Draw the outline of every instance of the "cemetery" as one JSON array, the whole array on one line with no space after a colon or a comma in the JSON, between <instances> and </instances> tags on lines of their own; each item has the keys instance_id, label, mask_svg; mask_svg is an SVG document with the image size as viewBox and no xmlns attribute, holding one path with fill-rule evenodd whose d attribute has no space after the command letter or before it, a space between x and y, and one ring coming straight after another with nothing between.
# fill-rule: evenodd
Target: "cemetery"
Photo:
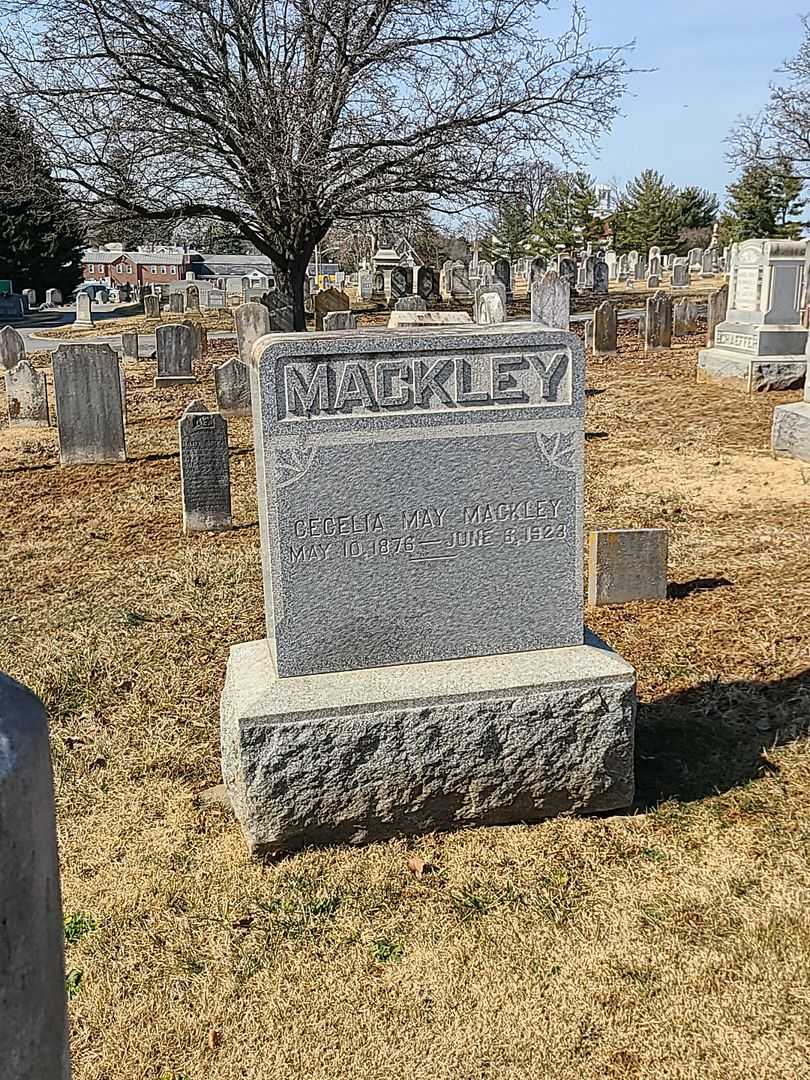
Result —
<instances>
[{"instance_id":1,"label":"cemetery","mask_svg":"<svg viewBox=\"0 0 810 1080\"><path fill-rule=\"evenodd\" d=\"M657 11L655 37L624 1L608 13L540 2L378 9L363 2L203 7L179 0L134 13L120 0L65 0L57 15L43 0L23 0L0 24L0 597L0 1080L772 1080L808 1076L810 833L810 248L804 151L810 137L810 21L799 53L758 73L763 112L728 117L738 82L719 50L711 52L717 101L676 74L706 59L716 14ZM678 112L644 63L653 44ZM697 139L695 97L706 129L725 151ZM641 45L604 45L638 26Z\"/></svg>"}]
</instances>

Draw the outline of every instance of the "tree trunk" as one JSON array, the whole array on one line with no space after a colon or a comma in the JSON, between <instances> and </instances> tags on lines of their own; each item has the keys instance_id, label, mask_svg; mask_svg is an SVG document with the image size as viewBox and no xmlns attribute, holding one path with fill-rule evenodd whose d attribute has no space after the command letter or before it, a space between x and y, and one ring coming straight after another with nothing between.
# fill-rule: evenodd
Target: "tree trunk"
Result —
<instances>
[{"instance_id":1,"label":"tree trunk","mask_svg":"<svg viewBox=\"0 0 810 1080\"><path fill-rule=\"evenodd\" d=\"M285 265L276 265L276 277L277 287L289 300L293 314L293 328L297 331L306 331L306 316L304 306L304 281L309 260L309 255L303 253L298 255Z\"/></svg>"}]
</instances>

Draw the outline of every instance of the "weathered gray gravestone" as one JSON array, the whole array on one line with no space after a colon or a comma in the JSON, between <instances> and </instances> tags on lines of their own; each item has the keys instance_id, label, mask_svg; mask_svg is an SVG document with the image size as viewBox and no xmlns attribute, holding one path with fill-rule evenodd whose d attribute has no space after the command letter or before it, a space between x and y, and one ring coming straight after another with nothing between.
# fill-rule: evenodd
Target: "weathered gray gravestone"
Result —
<instances>
[{"instance_id":1,"label":"weathered gray gravestone","mask_svg":"<svg viewBox=\"0 0 810 1080\"><path fill-rule=\"evenodd\" d=\"M646 288L652 290L657 290L661 284L659 275L655 274L656 275L648 275L646 282Z\"/></svg>"},{"instance_id":2,"label":"weathered gray gravestone","mask_svg":"<svg viewBox=\"0 0 810 1080\"><path fill-rule=\"evenodd\" d=\"M531 285L531 321L542 325L568 331L570 323L570 284L568 278L560 276L553 271L548 271L541 280Z\"/></svg>"},{"instance_id":3,"label":"weathered gray gravestone","mask_svg":"<svg viewBox=\"0 0 810 1080\"><path fill-rule=\"evenodd\" d=\"M76 313L74 325L79 326L90 326L94 325L92 309L92 300L89 294L84 291L77 293L76 304Z\"/></svg>"},{"instance_id":4,"label":"weathered gray gravestone","mask_svg":"<svg viewBox=\"0 0 810 1080\"><path fill-rule=\"evenodd\" d=\"M187 324L164 324L156 327L156 344L157 372L154 378L154 387L167 387L180 384L193 383L197 381L193 371L193 363L198 347L194 331Z\"/></svg>"},{"instance_id":5,"label":"weathered gray gravestone","mask_svg":"<svg viewBox=\"0 0 810 1080\"><path fill-rule=\"evenodd\" d=\"M121 334L121 341L122 361L139 361L139 338L137 332L126 332Z\"/></svg>"},{"instance_id":6,"label":"weathered gray gravestone","mask_svg":"<svg viewBox=\"0 0 810 1080\"><path fill-rule=\"evenodd\" d=\"M26 688L0 672L0 886L0 1055L4 1080L70 1080L64 962L64 925L61 902L54 802L47 723L43 704Z\"/></svg>"},{"instance_id":7,"label":"weathered gray gravestone","mask_svg":"<svg viewBox=\"0 0 810 1080\"><path fill-rule=\"evenodd\" d=\"M559 277L563 280L567 281L569 286L569 296L575 291L577 280L577 268L575 260L568 256L562 256L559 261Z\"/></svg>"},{"instance_id":8,"label":"weathered gray gravestone","mask_svg":"<svg viewBox=\"0 0 810 1080\"><path fill-rule=\"evenodd\" d=\"M207 291L206 306L210 309L221 309L225 307L225 294L223 290L219 289L211 289Z\"/></svg>"},{"instance_id":9,"label":"weathered gray gravestone","mask_svg":"<svg viewBox=\"0 0 810 1080\"><path fill-rule=\"evenodd\" d=\"M0 331L0 364L7 369L11 369L25 359L26 355L24 340L20 334L11 326L5 326Z\"/></svg>"},{"instance_id":10,"label":"weathered gray gravestone","mask_svg":"<svg viewBox=\"0 0 810 1080\"><path fill-rule=\"evenodd\" d=\"M594 354L599 355L614 354L617 350L617 336L618 322L616 309L612 303L605 301L594 311L593 328L593 339L592 346Z\"/></svg>"},{"instance_id":11,"label":"weathered gray gravestone","mask_svg":"<svg viewBox=\"0 0 810 1080\"><path fill-rule=\"evenodd\" d=\"M189 285L185 291L185 311L200 312L200 288L196 285Z\"/></svg>"},{"instance_id":12,"label":"weathered gray gravestone","mask_svg":"<svg viewBox=\"0 0 810 1080\"><path fill-rule=\"evenodd\" d=\"M691 283L688 265L684 263L677 263L673 266L672 273L672 287L677 288L688 287Z\"/></svg>"},{"instance_id":13,"label":"weathered gray gravestone","mask_svg":"<svg viewBox=\"0 0 810 1080\"><path fill-rule=\"evenodd\" d=\"M729 287L726 283L719 289L709 294L707 301L707 344L710 348L714 343L714 337L717 326L726 319L728 303Z\"/></svg>"},{"instance_id":14,"label":"weathered gray gravestone","mask_svg":"<svg viewBox=\"0 0 810 1080\"><path fill-rule=\"evenodd\" d=\"M422 266L417 273L417 293L422 299L426 301L434 299L438 294L438 282L436 272L432 267Z\"/></svg>"},{"instance_id":15,"label":"weathered gray gravestone","mask_svg":"<svg viewBox=\"0 0 810 1080\"><path fill-rule=\"evenodd\" d=\"M507 300L511 298L512 293L511 288L511 265L508 259L504 258L495 259L494 268L494 274L495 282L503 285L505 290Z\"/></svg>"},{"instance_id":16,"label":"weathered gray gravestone","mask_svg":"<svg viewBox=\"0 0 810 1080\"><path fill-rule=\"evenodd\" d=\"M427 305L426 300L420 296L413 295L401 298L396 302L394 310L399 311L427 311Z\"/></svg>"},{"instance_id":17,"label":"weathered gray gravestone","mask_svg":"<svg viewBox=\"0 0 810 1080\"><path fill-rule=\"evenodd\" d=\"M210 413L200 401L194 401L188 406L179 422L180 461L184 532L229 530L232 526L227 428L227 421L218 414Z\"/></svg>"},{"instance_id":18,"label":"weathered gray gravestone","mask_svg":"<svg viewBox=\"0 0 810 1080\"><path fill-rule=\"evenodd\" d=\"M160 318L160 297L156 295L146 295L144 298L144 313L147 318Z\"/></svg>"},{"instance_id":19,"label":"weathered gray gravestone","mask_svg":"<svg viewBox=\"0 0 810 1080\"><path fill-rule=\"evenodd\" d=\"M200 321L188 319L182 321L181 325L188 327L191 331L194 339L194 361L199 361L207 354L208 346L207 330Z\"/></svg>"},{"instance_id":20,"label":"weathered gray gravestone","mask_svg":"<svg viewBox=\"0 0 810 1080\"><path fill-rule=\"evenodd\" d=\"M251 400L249 367L235 357L218 366L214 367L214 378L218 409L225 417L251 416Z\"/></svg>"},{"instance_id":21,"label":"weathered gray gravestone","mask_svg":"<svg viewBox=\"0 0 810 1080\"><path fill-rule=\"evenodd\" d=\"M699 328L699 318L697 305L685 298L674 303L673 308L673 332L675 336L682 336L696 332Z\"/></svg>"},{"instance_id":22,"label":"weathered gray gravestone","mask_svg":"<svg viewBox=\"0 0 810 1080\"><path fill-rule=\"evenodd\" d=\"M598 295L607 295L609 291L609 271L607 262L602 259L597 259L594 264L593 273L593 291Z\"/></svg>"},{"instance_id":23,"label":"weathered gray gravestone","mask_svg":"<svg viewBox=\"0 0 810 1080\"><path fill-rule=\"evenodd\" d=\"M804 390L804 400L797 403L777 406L774 410L771 435L772 449L775 454L788 456L810 463L810 380L806 376Z\"/></svg>"},{"instance_id":24,"label":"weathered gray gravestone","mask_svg":"<svg viewBox=\"0 0 810 1080\"><path fill-rule=\"evenodd\" d=\"M548 268L548 260L543 256L536 256L531 260L529 268L528 281L530 286L535 282L541 280Z\"/></svg>"},{"instance_id":25,"label":"weathered gray gravestone","mask_svg":"<svg viewBox=\"0 0 810 1080\"><path fill-rule=\"evenodd\" d=\"M184 305L182 292L174 292L169 294L169 312L173 314L182 314Z\"/></svg>"},{"instance_id":26,"label":"weathered gray gravestone","mask_svg":"<svg viewBox=\"0 0 810 1080\"><path fill-rule=\"evenodd\" d=\"M476 291L474 308L476 323L493 325L506 322L506 290L502 282L495 282L491 285L481 287Z\"/></svg>"},{"instance_id":27,"label":"weathered gray gravestone","mask_svg":"<svg viewBox=\"0 0 810 1080\"><path fill-rule=\"evenodd\" d=\"M264 291L260 301L267 309L270 315L270 331L290 332L294 331L294 313L291 301L287 294L277 289Z\"/></svg>"},{"instance_id":28,"label":"weathered gray gravestone","mask_svg":"<svg viewBox=\"0 0 810 1080\"><path fill-rule=\"evenodd\" d=\"M61 291L55 287L50 289L46 290L46 304L49 305L58 306L62 304L63 300Z\"/></svg>"},{"instance_id":29,"label":"weathered gray gravestone","mask_svg":"<svg viewBox=\"0 0 810 1080\"><path fill-rule=\"evenodd\" d=\"M582 544L584 360L577 336L524 323L491 327L337 336L295 335L265 342L251 369L268 639L233 647L221 705L222 767L231 802L253 850L285 850L316 843L349 842L452 826L532 820L569 809L592 810L628 805L632 798L633 671L590 635L583 643Z\"/></svg>"},{"instance_id":30,"label":"weathered gray gravestone","mask_svg":"<svg viewBox=\"0 0 810 1080\"><path fill-rule=\"evenodd\" d=\"M323 331L338 331L355 330L357 327L356 319L354 313L350 311L333 311L324 313L323 322Z\"/></svg>"},{"instance_id":31,"label":"weathered gray gravestone","mask_svg":"<svg viewBox=\"0 0 810 1080\"><path fill-rule=\"evenodd\" d=\"M234 319L239 356L243 364L249 365L251 361L253 346L257 340L271 332L271 320L269 311L265 305L258 303L253 302L240 305L234 310Z\"/></svg>"},{"instance_id":32,"label":"weathered gray gravestone","mask_svg":"<svg viewBox=\"0 0 810 1080\"><path fill-rule=\"evenodd\" d=\"M59 440L60 464L65 465L112 463L126 460L125 441L124 406L122 395L122 373L117 354L107 345L70 345L59 345L53 359L53 376Z\"/></svg>"},{"instance_id":33,"label":"weathered gray gravestone","mask_svg":"<svg viewBox=\"0 0 810 1080\"><path fill-rule=\"evenodd\" d=\"M395 267L391 270L390 279L390 301L394 304L400 299L406 296L408 291L407 284L407 276L403 267Z\"/></svg>"},{"instance_id":34,"label":"weathered gray gravestone","mask_svg":"<svg viewBox=\"0 0 810 1080\"><path fill-rule=\"evenodd\" d=\"M317 293L314 302L314 308L316 323L316 330L323 330L323 316L330 311L340 311L349 310L350 304L348 295L340 290L330 288Z\"/></svg>"},{"instance_id":35,"label":"weathered gray gravestone","mask_svg":"<svg viewBox=\"0 0 810 1080\"><path fill-rule=\"evenodd\" d=\"M665 293L659 291L647 300L644 345L645 352L654 351L671 348L673 315L671 298Z\"/></svg>"},{"instance_id":36,"label":"weathered gray gravestone","mask_svg":"<svg viewBox=\"0 0 810 1080\"><path fill-rule=\"evenodd\" d=\"M666 529L648 528L637 529L595 530L590 533L588 545L588 601L591 606L622 604L645 599L667 599L667 573L668 533Z\"/></svg>"},{"instance_id":37,"label":"weathered gray gravestone","mask_svg":"<svg viewBox=\"0 0 810 1080\"><path fill-rule=\"evenodd\" d=\"M49 414L47 388L47 382L44 372L38 371L27 359L5 372L5 385L9 422L10 426L25 427L49 426Z\"/></svg>"}]
</instances>

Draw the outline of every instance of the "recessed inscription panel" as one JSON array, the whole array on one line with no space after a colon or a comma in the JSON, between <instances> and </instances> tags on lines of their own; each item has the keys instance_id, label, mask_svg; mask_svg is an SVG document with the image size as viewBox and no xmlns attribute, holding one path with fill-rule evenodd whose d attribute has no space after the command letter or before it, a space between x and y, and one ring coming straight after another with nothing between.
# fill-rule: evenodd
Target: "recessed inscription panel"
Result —
<instances>
[{"instance_id":1,"label":"recessed inscription panel","mask_svg":"<svg viewBox=\"0 0 810 1080\"><path fill-rule=\"evenodd\" d=\"M280 418L301 419L463 409L496 409L570 405L572 401L572 357L569 349L519 350L417 355L398 357L384 356L326 357L316 360L288 361L283 367L278 389L278 414Z\"/></svg>"},{"instance_id":2,"label":"recessed inscription panel","mask_svg":"<svg viewBox=\"0 0 810 1080\"><path fill-rule=\"evenodd\" d=\"M576 645L582 643L582 468L584 384L582 349L574 335L529 324L407 335L358 333L340 338L298 334L267 342L254 374L253 394L268 629L280 677Z\"/></svg>"}]
</instances>

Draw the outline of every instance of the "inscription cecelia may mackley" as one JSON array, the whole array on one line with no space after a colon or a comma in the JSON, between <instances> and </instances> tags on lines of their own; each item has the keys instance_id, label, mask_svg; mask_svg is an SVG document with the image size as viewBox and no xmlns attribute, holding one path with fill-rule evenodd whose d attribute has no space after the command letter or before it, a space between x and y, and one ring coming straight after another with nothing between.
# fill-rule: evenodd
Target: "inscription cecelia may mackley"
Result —
<instances>
[{"instance_id":1,"label":"inscription cecelia may mackley","mask_svg":"<svg viewBox=\"0 0 810 1080\"><path fill-rule=\"evenodd\" d=\"M282 416L306 418L322 416L468 407L485 408L517 407L571 404L571 357L567 350L556 349L545 352L517 352L394 358L360 357L352 360L288 363L284 369L284 395Z\"/></svg>"}]
</instances>

